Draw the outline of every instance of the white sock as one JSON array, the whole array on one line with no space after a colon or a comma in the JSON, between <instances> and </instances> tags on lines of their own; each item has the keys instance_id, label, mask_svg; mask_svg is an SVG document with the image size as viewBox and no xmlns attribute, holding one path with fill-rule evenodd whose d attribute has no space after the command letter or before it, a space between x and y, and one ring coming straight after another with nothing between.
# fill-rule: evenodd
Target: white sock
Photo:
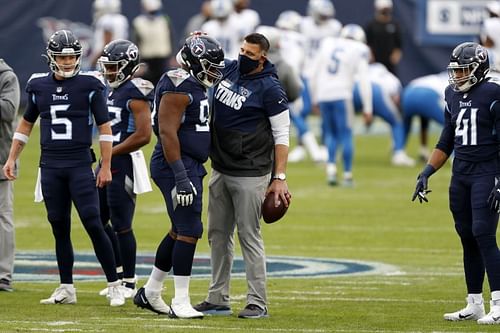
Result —
<instances>
[{"instance_id":1,"label":"white sock","mask_svg":"<svg viewBox=\"0 0 500 333\"><path fill-rule=\"evenodd\" d=\"M189 297L189 290L190 276L178 276L174 275L175 298L176 299L184 299Z\"/></svg>"},{"instance_id":2,"label":"white sock","mask_svg":"<svg viewBox=\"0 0 500 333\"><path fill-rule=\"evenodd\" d=\"M121 285L121 281L119 280L115 280L117 281L109 282L107 283L108 287L116 287Z\"/></svg>"},{"instance_id":3,"label":"white sock","mask_svg":"<svg viewBox=\"0 0 500 333\"><path fill-rule=\"evenodd\" d=\"M75 289L73 284L60 284L60 287L64 287L62 288L69 290L73 290Z\"/></svg>"},{"instance_id":4,"label":"white sock","mask_svg":"<svg viewBox=\"0 0 500 333\"><path fill-rule=\"evenodd\" d=\"M353 177L352 172L344 172L344 179L347 180L351 180Z\"/></svg>"},{"instance_id":5,"label":"white sock","mask_svg":"<svg viewBox=\"0 0 500 333\"><path fill-rule=\"evenodd\" d=\"M327 175L330 176L336 175L337 171L336 164L332 163L328 163L326 169Z\"/></svg>"},{"instance_id":6,"label":"white sock","mask_svg":"<svg viewBox=\"0 0 500 333\"><path fill-rule=\"evenodd\" d=\"M484 302L483 298L482 293L478 293L480 294L468 294L469 297L471 297L475 305L476 304L480 304Z\"/></svg>"},{"instance_id":7,"label":"white sock","mask_svg":"<svg viewBox=\"0 0 500 333\"><path fill-rule=\"evenodd\" d=\"M147 282L144 287L146 291L147 294L148 290L152 292L161 292L161 291L163 287L163 283L169 273L161 270L154 266L153 267L153 268L149 278Z\"/></svg>"},{"instance_id":8,"label":"white sock","mask_svg":"<svg viewBox=\"0 0 500 333\"><path fill-rule=\"evenodd\" d=\"M500 299L500 291L492 291L491 294L491 300L494 301L499 301Z\"/></svg>"}]
</instances>

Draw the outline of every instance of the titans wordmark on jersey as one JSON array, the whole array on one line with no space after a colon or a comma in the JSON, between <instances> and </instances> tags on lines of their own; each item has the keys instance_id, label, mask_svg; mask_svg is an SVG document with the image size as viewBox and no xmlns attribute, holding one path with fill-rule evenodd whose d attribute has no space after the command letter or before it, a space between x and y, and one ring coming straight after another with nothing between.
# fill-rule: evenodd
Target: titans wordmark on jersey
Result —
<instances>
[{"instance_id":1,"label":"titans wordmark on jersey","mask_svg":"<svg viewBox=\"0 0 500 333\"><path fill-rule=\"evenodd\" d=\"M132 134L135 132L135 123L134 116L129 107L130 100L143 100L147 102L152 106L154 95L154 87L151 82L139 78L135 78L126 82L117 88L110 91L107 102L111 123L113 135L113 144L116 145L122 142Z\"/></svg>"},{"instance_id":2,"label":"titans wordmark on jersey","mask_svg":"<svg viewBox=\"0 0 500 333\"><path fill-rule=\"evenodd\" d=\"M160 80L157 86L155 94L153 116L153 130L158 139L153 153L151 165L151 172L153 177L159 177L166 172L171 175L172 172L165 160L159 136L158 119L158 112L162 96L166 93L175 93L189 95L190 103L184 112L178 132L182 159L189 174L201 176L207 173L202 165L208 158L210 146L209 119L209 106L206 89L187 72L182 69L174 69L165 73ZM189 168L192 161L196 162L197 167Z\"/></svg>"},{"instance_id":3,"label":"titans wordmark on jersey","mask_svg":"<svg viewBox=\"0 0 500 333\"><path fill-rule=\"evenodd\" d=\"M445 92L446 109L445 118L445 127L447 122L454 131L448 135L453 137L453 148L458 159L473 162L486 161L496 158L498 151L497 125L495 122L500 117L494 113L493 105L499 101L500 95L500 83L497 79L489 78L487 80L465 93L455 92L449 85Z\"/></svg>"},{"instance_id":4,"label":"titans wordmark on jersey","mask_svg":"<svg viewBox=\"0 0 500 333\"><path fill-rule=\"evenodd\" d=\"M27 84L26 90L29 95L28 106L23 117L27 122L34 123L40 116L40 137L41 151L40 166L61 168L79 166L85 163L91 163L93 159L91 152L93 117L97 125L101 125L109 121L104 92L105 88L102 78L98 73L90 72L82 72L71 78L57 81L51 73L33 74Z\"/></svg>"}]
</instances>

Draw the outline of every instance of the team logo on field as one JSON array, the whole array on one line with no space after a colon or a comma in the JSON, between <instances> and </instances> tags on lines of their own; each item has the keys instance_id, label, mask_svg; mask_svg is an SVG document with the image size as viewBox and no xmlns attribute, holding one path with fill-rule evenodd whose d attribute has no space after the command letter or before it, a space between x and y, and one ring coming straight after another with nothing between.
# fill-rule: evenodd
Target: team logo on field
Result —
<instances>
[{"instance_id":1,"label":"team logo on field","mask_svg":"<svg viewBox=\"0 0 500 333\"><path fill-rule=\"evenodd\" d=\"M348 260L281 256L269 256L267 260L267 276L272 277L303 278L310 277L341 276L367 274L388 274L398 272L397 267L381 263ZM59 277L55 253L33 252L16 253L14 281L58 281ZM93 253L75 254L75 262L73 272L75 280L105 280L104 274L98 261ZM210 278L211 269L209 256L197 256L194 260L192 273L194 278ZM136 274L142 278L148 278L154 263L154 254L137 254ZM245 278L245 266L241 257L237 257L234 261L232 272L232 277Z\"/></svg>"}]
</instances>

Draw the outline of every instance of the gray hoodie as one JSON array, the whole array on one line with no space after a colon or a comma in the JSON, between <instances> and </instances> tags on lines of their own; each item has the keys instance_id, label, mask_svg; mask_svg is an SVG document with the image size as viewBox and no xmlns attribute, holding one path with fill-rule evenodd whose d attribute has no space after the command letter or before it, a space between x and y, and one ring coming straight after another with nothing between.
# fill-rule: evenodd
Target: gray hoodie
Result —
<instances>
[{"instance_id":1,"label":"gray hoodie","mask_svg":"<svg viewBox=\"0 0 500 333\"><path fill-rule=\"evenodd\" d=\"M17 77L10 66L8 66L4 60L0 58L0 180L5 179L3 172L1 169L6 161L8 157L9 152L15 127L17 113L20 101L20 89Z\"/></svg>"}]
</instances>

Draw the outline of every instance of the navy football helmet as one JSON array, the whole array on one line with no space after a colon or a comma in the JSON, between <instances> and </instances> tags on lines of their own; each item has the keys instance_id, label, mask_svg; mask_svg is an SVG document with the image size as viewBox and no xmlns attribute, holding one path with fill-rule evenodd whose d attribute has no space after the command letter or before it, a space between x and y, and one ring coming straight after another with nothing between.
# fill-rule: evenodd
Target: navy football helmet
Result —
<instances>
[{"instance_id":1,"label":"navy football helmet","mask_svg":"<svg viewBox=\"0 0 500 333\"><path fill-rule=\"evenodd\" d=\"M47 58L50 70L54 73L65 78L69 78L77 75L80 70L82 47L78 40L70 30L58 30L49 39L46 49ZM75 62L66 64L60 63L59 65L56 60L57 56L61 57L70 56L75 56Z\"/></svg>"},{"instance_id":2,"label":"navy football helmet","mask_svg":"<svg viewBox=\"0 0 500 333\"><path fill-rule=\"evenodd\" d=\"M119 39L107 44L104 48L101 56L98 60L99 71L103 74L110 87L115 88L119 87L124 82L132 77L135 72L139 69L139 63L140 59L138 47L133 43L127 40Z\"/></svg>"},{"instance_id":3,"label":"navy football helmet","mask_svg":"<svg viewBox=\"0 0 500 333\"><path fill-rule=\"evenodd\" d=\"M447 68L449 77L449 83L455 91L464 92L469 90L473 86L484 79L489 71L489 62L487 50L479 44L472 42L466 42L457 46L453 51L450 58L450 62Z\"/></svg>"},{"instance_id":4,"label":"navy football helmet","mask_svg":"<svg viewBox=\"0 0 500 333\"><path fill-rule=\"evenodd\" d=\"M224 61L224 52L219 42L215 39L206 35L194 34L186 39L176 58L179 63L184 66L197 81L206 87L209 88L219 83L222 79L223 75L221 71L225 66Z\"/></svg>"}]
</instances>

